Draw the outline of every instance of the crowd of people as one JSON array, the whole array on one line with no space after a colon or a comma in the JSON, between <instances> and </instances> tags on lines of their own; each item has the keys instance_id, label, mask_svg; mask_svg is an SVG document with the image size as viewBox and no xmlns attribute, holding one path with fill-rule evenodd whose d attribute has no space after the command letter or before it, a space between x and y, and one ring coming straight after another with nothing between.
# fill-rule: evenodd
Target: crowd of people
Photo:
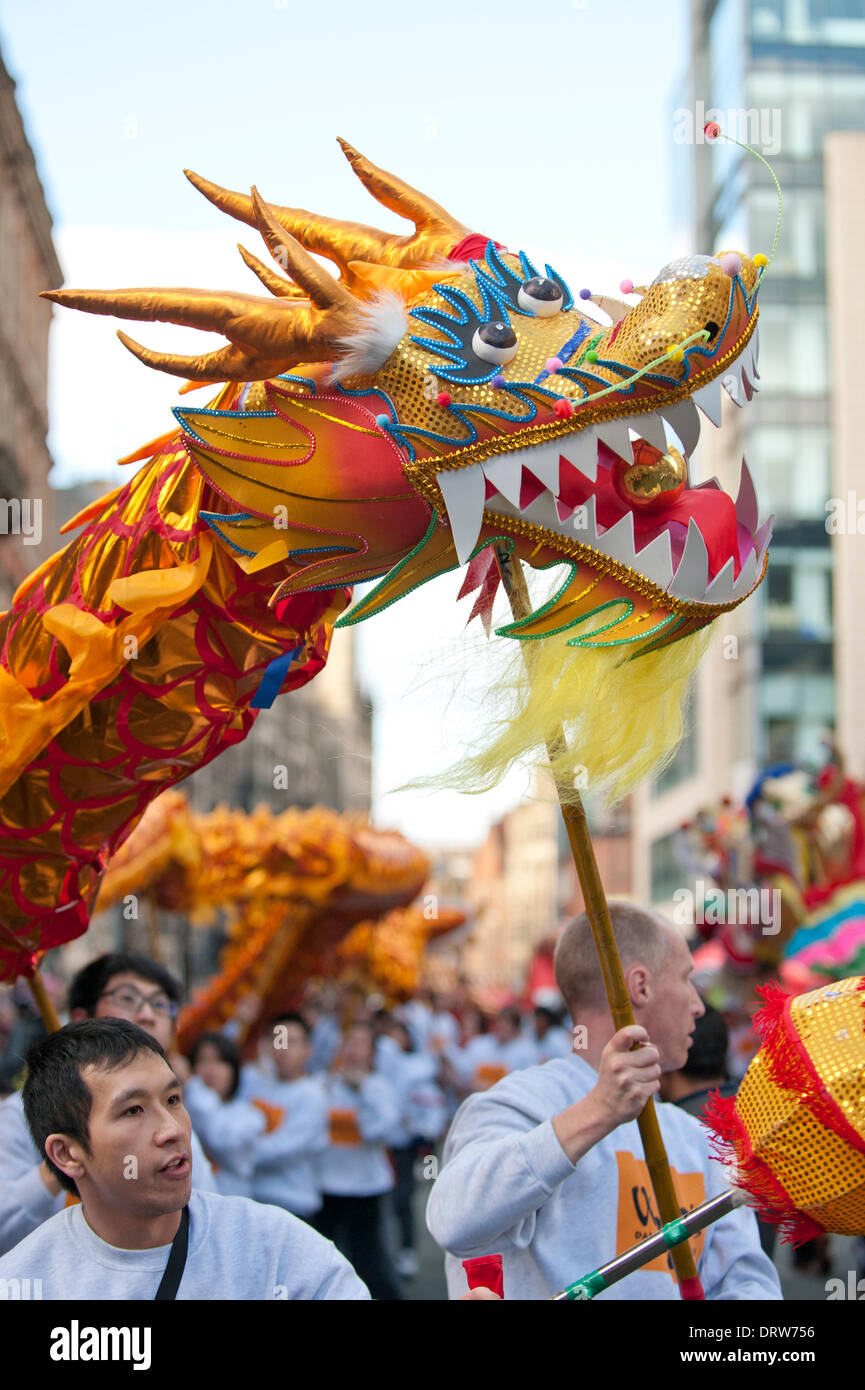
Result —
<instances>
[{"instance_id":1,"label":"crowd of people","mask_svg":"<svg viewBox=\"0 0 865 1390\"><path fill-rule=\"evenodd\" d=\"M473 1260L497 1253L506 1298L542 1298L653 1233L660 1224L635 1119L650 1095L665 1099L658 1116L684 1210L723 1190L724 1180L693 1111L710 1088L728 1086L725 1024L696 993L691 955L678 932L656 912L612 903L611 916L636 1023L614 1029L588 921L583 915L564 928L554 958L558 993L485 1013L464 981L447 997L427 990L390 1011L355 987L326 987L257 1029L255 1046L242 1036L250 1017L242 1010L219 1031L205 1033L181 1056L174 1027L182 1002L181 985L164 966L140 954L102 955L78 973L67 988L67 1025L29 1048L25 1084L0 1100L0 1290L38 1270L52 1270L51 1296L159 1298L183 1231L188 1267L179 1297L403 1299L418 1269L417 1183L425 1177L426 1225L442 1251L450 1298L494 1296L468 1279ZM780 1299L768 1232L761 1235L752 1212L740 1207L703 1232L695 1243L701 1278L710 1298ZM611 1297L665 1299L679 1296L669 1253L608 1291Z\"/></svg>"},{"instance_id":2,"label":"crowd of people","mask_svg":"<svg viewBox=\"0 0 865 1390\"><path fill-rule=\"evenodd\" d=\"M174 1046L174 1023L182 1002L181 985L164 966L136 952L102 956L81 971L69 985L67 1014L71 1022L100 1016L126 1019L157 1039L184 1085L184 1103L192 1122L196 1187L279 1207L313 1226L342 1250L375 1299L400 1299L418 1268L415 1194L424 1159L432 1156L462 1100L490 1087L511 1071L570 1054L571 1039L557 995L526 1009L511 1004L491 1015L479 1007L463 981L451 997L425 989L409 1002L387 1012L355 986L311 992L300 1008L270 1019L260 1036L254 1060L244 1060L235 1038L240 1020L198 1037L185 1057ZM25 1122L21 1092L13 1089L24 1047L40 1034L19 990L20 1014L0 1066L7 1098L0 1102L0 1256L62 1208L66 1198L59 1179L36 1153Z\"/></svg>"}]
</instances>

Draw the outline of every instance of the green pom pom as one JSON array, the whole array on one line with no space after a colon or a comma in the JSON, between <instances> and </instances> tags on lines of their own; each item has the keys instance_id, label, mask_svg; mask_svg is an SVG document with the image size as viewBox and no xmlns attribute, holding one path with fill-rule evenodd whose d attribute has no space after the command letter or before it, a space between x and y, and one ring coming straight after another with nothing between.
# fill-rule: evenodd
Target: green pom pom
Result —
<instances>
[{"instance_id":1,"label":"green pom pom","mask_svg":"<svg viewBox=\"0 0 865 1390\"><path fill-rule=\"evenodd\" d=\"M586 354L586 360L593 363L598 361L598 353L594 350L589 350Z\"/></svg>"}]
</instances>

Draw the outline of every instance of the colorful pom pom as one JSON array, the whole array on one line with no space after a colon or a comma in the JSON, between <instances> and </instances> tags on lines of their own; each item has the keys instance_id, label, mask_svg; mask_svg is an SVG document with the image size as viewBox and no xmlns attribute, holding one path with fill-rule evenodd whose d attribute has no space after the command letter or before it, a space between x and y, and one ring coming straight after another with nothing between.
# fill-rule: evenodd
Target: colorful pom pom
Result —
<instances>
[{"instance_id":1,"label":"colorful pom pom","mask_svg":"<svg viewBox=\"0 0 865 1390\"><path fill-rule=\"evenodd\" d=\"M436 402L440 407L445 408L449 407L452 399L449 393L443 391L437 394L436 398Z\"/></svg>"},{"instance_id":2,"label":"colorful pom pom","mask_svg":"<svg viewBox=\"0 0 865 1390\"><path fill-rule=\"evenodd\" d=\"M762 253L756 253L752 259L755 266L761 268L767 265L767 257Z\"/></svg>"},{"instance_id":3,"label":"colorful pom pom","mask_svg":"<svg viewBox=\"0 0 865 1390\"><path fill-rule=\"evenodd\" d=\"M598 353L593 349L591 349L586 352L586 360L590 362L594 363L598 361Z\"/></svg>"},{"instance_id":4,"label":"colorful pom pom","mask_svg":"<svg viewBox=\"0 0 865 1390\"><path fill-rule=\"evenodd\" d=\"M560 398L555 403L553 408L556 416L562 419L569 418L573 412L573 408L571 402L564 398Z\"/></svg>"},{"instance_id":5,"label":"colorful pom pom","mask_svg":"<svg viewBox=\"0 0 865 1390\"><path fill-rule=\"evenodd\" d=\"M684 358L684 352L682 348L675 348L670 354L670 359L674 362L681 362Z\"/></svg>"},{"instance_id":6,"label":"colorful pom pom","mask_svg":"<svg viewBox=\"0 0 865 1390\"><path fill-rule=\"evenodd\" d=\"M721 134L721 126L716 122L708 122L704 127L704 134L709 141L715 141Z\"/></svg>"},{"instance_id":7,"label":"colorful pom pom","mask_svg":"<svg viewBox=\"0 0 865 1390\"><path fill-rule=\"evenodd\" d=\"M496 389L503 389L506 385L506 381L504 377L501 373L497 373L492 377L491 382L492 387Z\"/></svg>"},{"instance_id":8,"label":"colorful pom pom","mask_svg":"<svg viewBox=\"0 0 865 1390\"><path fill-rule=\"evenodd\" d=\"M584 288L579 291L579 297L584 300L587 300L591 298L591 292L588 288Z\"/></svg>"},{"instance_id":9,"label":"colorful pom pom","mask_svg":"<svg viewBox=\"0 0 865 1390\"><path fill-rule=\"evenodd\" d=\"M545 363L545 368L548 373L553 375L559 372L562 368L563 364L560 358L554 356L547 359Z\"/></svg>"},{"instance_id":10,"label":"colorful pom pom","mask_svg":"<svg viewBox=\"0 0 865 1390\"><path fill-rule=\"evenodd\" d=\"M741 272L742 266L740 257L735 253L730 252L724 255L721 259L721 269L732 279Z\"/></svg>"},{"instance_id":11,"label":"colorful pom pom","mask_svg":"<svg viewBox=\"0 0 865 1390\"><path fill-rule=\"evenodd\" d=\"M387 428L392 423L391 418L389 415L382 413L375 416L376 423L381 428Z\"/></svg>"},{"instance_id":12,"label":"colorful pom pom","mask_svg":"<svg viewBox=\"0 0 865 1390\"><path fill-rule=\"evenodd\" d=\"M625 294L631 294L634 289L633 281L629 279L623 279L620 283L620 291Z\"/></svg>"}]
</instances>

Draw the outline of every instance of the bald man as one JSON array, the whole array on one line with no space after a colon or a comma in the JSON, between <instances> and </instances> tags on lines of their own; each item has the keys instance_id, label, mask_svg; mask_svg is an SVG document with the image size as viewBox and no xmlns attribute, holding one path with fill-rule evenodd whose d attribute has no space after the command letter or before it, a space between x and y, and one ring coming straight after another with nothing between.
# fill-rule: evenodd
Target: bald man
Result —
<instances>
[{"instance_id":1,"label":"bald man","mask_svg":"<svg viewBox=\"0 0 865 1390\"><path fill-rule=\"evenodd\" d=\"M485 1093L469 1098L459 1109L445 1144L442 1169L428 1203L428 1228L445 1252L449 1297L458 1297L467 1287L461 1260L493 1253L502 1254L505 1299L545 1299L654 1232L661 1224L635 1120L649 1098L657 1096L662 1072L678 1070L686 1060L695 1022L705 1009L692 981L693 962L684 941L667 920L653 911L613 901L610 914L636 1023L616 1031L608 1008L595 946L585 913L565 927L555 955L556 982L575 1026L573 1055L513 1073ZM774 1300L782 1297L775 1268L761 1250L753 1212L741 1207L692 1240L707 1299ZM698 1121L675 1106L658 1104L658 1116L682 1209L688 1210L727 1187L720 1164L710 1156L706 1135ZM661 1300L679 1298L671 1257L667 1253L598 1296L609 1300Z\"/></svg>"}]
</instances>

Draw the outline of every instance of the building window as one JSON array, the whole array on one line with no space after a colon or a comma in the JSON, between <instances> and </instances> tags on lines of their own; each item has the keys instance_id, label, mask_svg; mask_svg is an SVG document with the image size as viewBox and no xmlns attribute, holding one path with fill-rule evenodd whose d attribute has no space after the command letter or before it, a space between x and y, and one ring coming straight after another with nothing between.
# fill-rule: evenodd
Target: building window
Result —
<instances>
[{"instance_id":1,"label":"building window","mask_svg":"<svg viewBox=\"0 0 865 1390\"><path fill-rule=\"evenodd\" d=\"M669 902L673 897L674 893L682 888L686 875L677 851L678 832L673 832L654 841L650 847L650 867L651 899L653 903Z\"/></svg>"}]
</instances>

